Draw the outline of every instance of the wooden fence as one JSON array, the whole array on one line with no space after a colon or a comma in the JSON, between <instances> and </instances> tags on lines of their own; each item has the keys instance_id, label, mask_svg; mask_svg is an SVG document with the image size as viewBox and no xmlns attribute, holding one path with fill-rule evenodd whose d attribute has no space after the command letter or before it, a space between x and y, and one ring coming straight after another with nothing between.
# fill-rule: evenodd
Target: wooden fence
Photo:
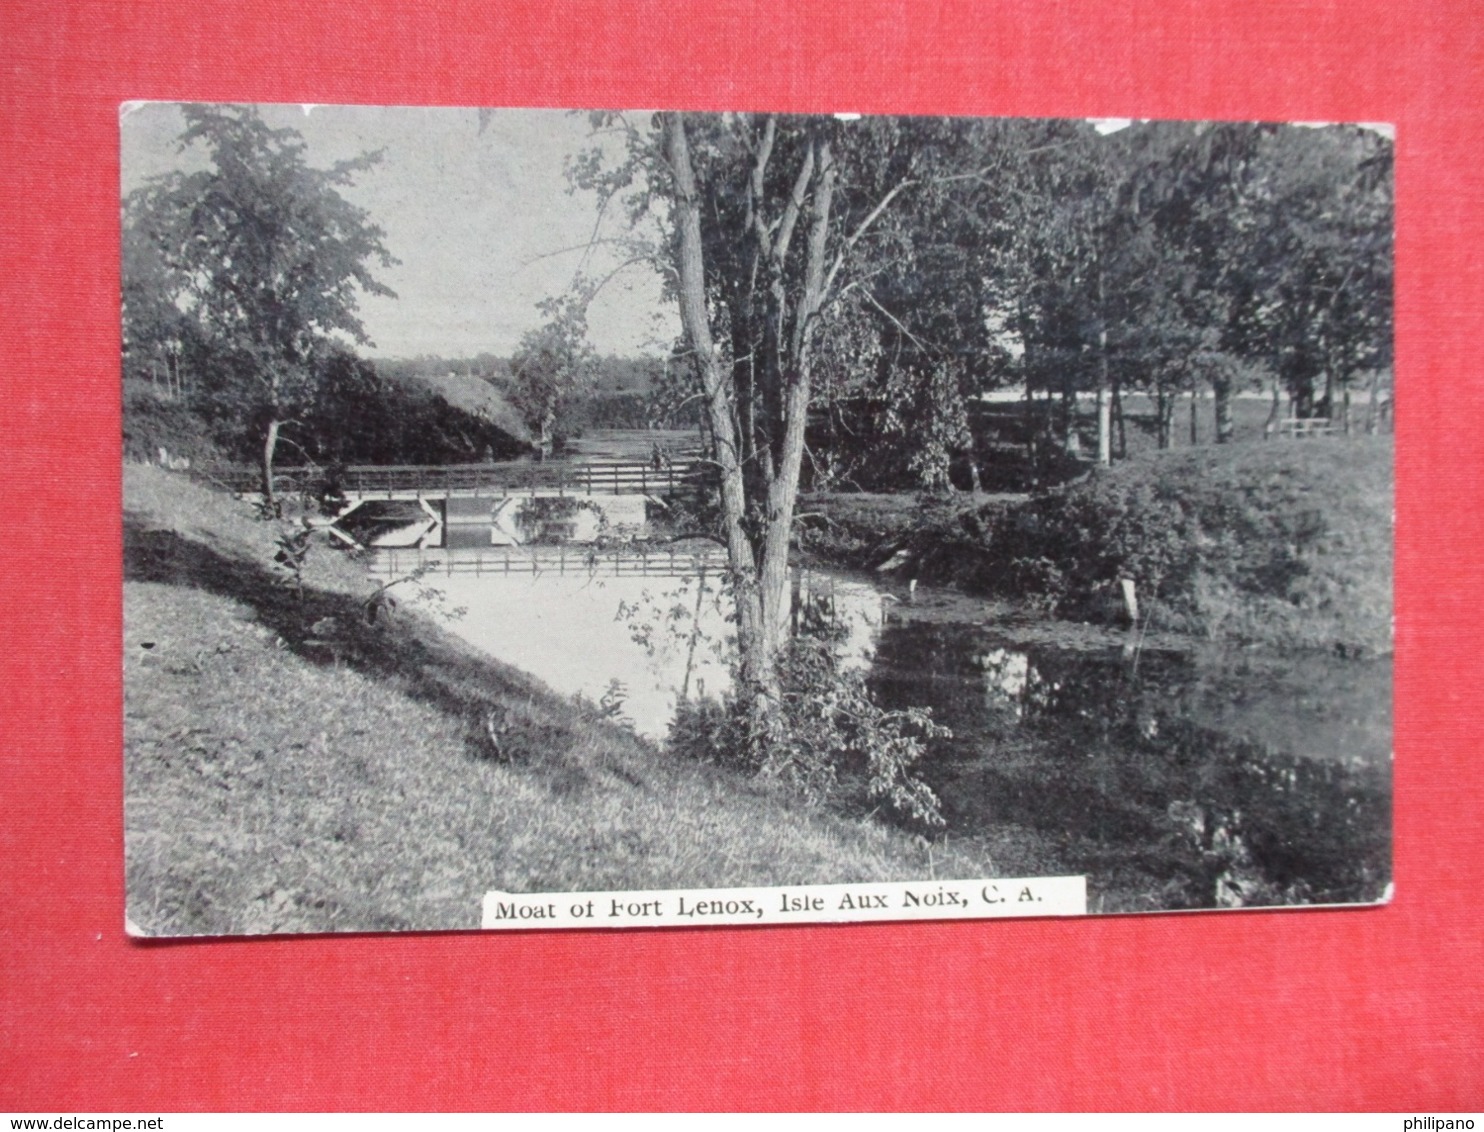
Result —
<instances>
[{"instance_id":1,"label":"wooden fence","mask_svg":"<svg viewBox=\"0 0 1484 1132\"><path fill-rule=\"evenodd\" d=\"M1338 428L1330 418L1294 418L1290 417L1281 419L1274 425L1265 426L1264 436L1292 437L1298 439L1320 436L1336 435Z\"/></svg>"}]
</instances>

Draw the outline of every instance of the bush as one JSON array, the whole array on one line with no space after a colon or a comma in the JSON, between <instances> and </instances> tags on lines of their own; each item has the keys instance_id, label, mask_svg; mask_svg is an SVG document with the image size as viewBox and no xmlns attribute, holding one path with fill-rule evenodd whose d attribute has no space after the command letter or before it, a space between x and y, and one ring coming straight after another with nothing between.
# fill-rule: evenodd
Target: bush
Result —
<instances>
[{"instance_id":1,"label":"bush","mask_svg":"<svg viewBox=\"0 0 1484 1132\"><path fill-rule=\"evenodd\" d=\"M1388 439L1365 439L1222 446L1135 460L1009 509L988 509L959 517L956 530L930 538L940 556L946 547L972 551L972 583L981 589L1038 597L1062 613L1093 617L1111 604L1120 578L1134 580L1143 604L1164 627L1267 642L1373 652L1389 652L1392 562L1391 448Z\"/></svg>"},{"instance_id":2,"label":"bush","mask_svg":"<svg viewBox=\"0 0 1484 1132\"><path fill-rule=\"evenodd\" d=\"M912 824L933 830L945 826L938 797L912 770L931 740L951 737L951 731L933 722L929 708L886 711L875 703L860 671L842 669L829 637L810 634L793 638L779 662L779 701L760 726L755 724L750 705L735 697L691 700L679 703L670 733L669 748L710 762L732 766L782 783L807 803L815 806L852 793Z\"/></svg>"},{"instance_id":3,"label":"bush","mask_svg":"<svg viewBox=\"0 0 1484 1132\"><path fill-rule=\"evenodd\" d=\"M143 382L126 381L124 387L123 412L123 449L125 459L138 463L155 462L162 447L173 457L186 457L196 467L221 461L224 457L223 449L212 437L207 423L181 399L165 397Z\"/></svg>"}]
</instances>

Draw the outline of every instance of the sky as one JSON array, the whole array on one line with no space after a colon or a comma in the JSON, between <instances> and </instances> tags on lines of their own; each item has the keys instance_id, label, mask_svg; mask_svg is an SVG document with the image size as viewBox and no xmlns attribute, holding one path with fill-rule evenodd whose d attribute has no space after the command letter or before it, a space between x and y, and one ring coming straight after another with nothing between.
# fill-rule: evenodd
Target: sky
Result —
<instances>
[{"instance_id":1,"label":"sky","mask_svg":"<svg viewBox=\"0 0 1484 1132\"><path fill-rule=\"evenodd\" d=\"M383 159L340 192L385 230L384 245L400 263L374 272L398 297L362 296L359 313L374 344L364 351L375 357L509 355L523 334L543 322L537 303L568 290L594 230L598 204L590 194L569 194L563 166L567 156L592 145L587 116L548 110L498 110L481 134L477 110L453 108L260 106L268 125L298 129L306 142L308 163L320 168L367 151L383 150ZM676 336L680 322L672 304L662 301L660 279L651 267L637 265L625 268L600 290L589 311L590 339L599 353L656 353ZM155 174L204 167L203 157L175 145L185 123L175 103L127 105L121 115L122 187L125 194ZM614 249L594 247L584 272L600 278L620 262ZM611 237L620 234L612 220L601 234Z\"/></svg>"},{"instance_id":2,"label":"sky","mask_svg":"<svg viewBox=\"0 0 1484 1132\"><path fill-rule=\"evenodd\" d=\"M478 111L471 108L377 107L273 105L259 107L269 125L297 129L306 141L308 162L318 168L377 149L384 157L341 192L385 230L384 245L401 262L375 273L398 297L362 296L360 314L373 343L364 352L377 357L510 355L523 334L543 322L537 303L568 291L580 266L590 278L602 278L621 261L612 245L597 244L583 262L598 220L596 198L568 192L565 159L594 144L586 114L557 110L498 110L481 133ZM679 333L678 310L663 298L659 275L648 265L631 265L618 272L601 290L589 309L590 340L600 354L661 354ZM153 175L205 165L200 152L180 152L176 141L185 124L177 103L126 104L121 115L122 187L125 194ZM1134 119L1091 119L1099 134L1117 133ZM597 235L610 238L621 234L619 219L608 216ZM1391 137L1389 126L1369 126Z\"/></svg>"}]
</instances>

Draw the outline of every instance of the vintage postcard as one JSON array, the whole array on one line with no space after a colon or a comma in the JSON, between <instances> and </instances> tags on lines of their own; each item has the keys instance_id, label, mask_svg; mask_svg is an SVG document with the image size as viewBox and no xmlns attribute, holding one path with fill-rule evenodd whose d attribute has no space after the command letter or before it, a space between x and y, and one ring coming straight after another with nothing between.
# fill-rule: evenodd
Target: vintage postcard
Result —
<instances>
[{"instance_id":1,"label":"vintage postcard","mask_svg":"<svg viewBox=\"0 0 1484 1132\"><path fill-rule=\"evenodd\" d=\"M138 936L474 929L626 928L1065 915L1380 903L1391 891L1393 137L1384 125L136 103L121 107L127 919Z\"/></svg>"}]
</instances>

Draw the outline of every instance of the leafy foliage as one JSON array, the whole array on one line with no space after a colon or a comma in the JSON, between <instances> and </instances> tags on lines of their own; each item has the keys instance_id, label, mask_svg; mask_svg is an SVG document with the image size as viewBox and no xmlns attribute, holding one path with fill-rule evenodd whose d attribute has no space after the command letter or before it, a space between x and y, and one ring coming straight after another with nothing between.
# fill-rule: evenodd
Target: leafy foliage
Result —
<instances>
[{"instance_id":1,"label":"leafy foliage","mask_svg":"<svg viewBox=\"0 0 1484 1132\"><path fill-rule=\"evenodd\" d=\"M277 548L273 561L283 575L287 586L302 605L305 598L305 569L313 543L314 529L306 518L299 524L283 531L276 540Z\"/></svg>"},{"instance_id":2,"label":"leafy foliage","mask_svg":"<svg viewBox=\"0 0 1484 1132\"><path fill-rule=\"evenodd\" d=\"M689 757L738 769L781 784L811 806L844 800L887 809L902 820L929 830L943 827L939 800L913 769L933 741L952 737L949 730L935 723L930 709L911 707L891 711L879 706L861 671L840 662L844 629L831 606L801 595L795 631L779 658L779 693L760 714L752 697L738 693L739 657L735 637L703 628L703 617L716 623L729 622L730 587L688 577L670 590L644 591L636 601L620 603L616 619L626 623L632 640L651 655L685 660L685 672L669 734L668 749ZM711 696L693 675L700 659L713 660L731 670L730 693Z\"/></svg>"},{"instance_id":3,"label":"leafy foliage","mask_svg":"<svg viewBox=\"0 0 1484 1132\"><path fill-rule=\"evenodd\" d=\"M938 559L972 563L958 575L972 586L1009 595L1034 597L1066 615L1101 616L1117 608L1118 580L1135 580L1142 607L1153 611L1157 623L1210 635L1381 654L1391 650L1391 460L1388 441L1353 439L1186 450L1135 461L1013 507L988 507L941 521L936 531L916 536Z\"/></svg>"},{"instance_id":4,"label":"leafy foliage","mask_svg":"<svg viewBox=\"0 0 1484 1132\"><path fill-rule=\"evenodd\" d=\"M871 805L885 807L901 819L929 830L945 825L937 795L912 770L933 740L951 737L951 731L933 721L931 708L884 709L875 702L860 671L843 669L830 642L814 635L793 638L779 660L779 699L759 735L751 705L733 698L684 700L678 705L670 736L670 748L707 761L736 766L787 785L790 791L812 805L826 802L845 791L862 795Z\"/></svg>"},{"instance_id":5,"label":"leafy foliage","mask_svg":"<svg viewBox=\"0 0 1484 1132\"><path fill-rule=\"evenodd\" d=\"M271 498L271 468L279 427L312 402L324 370L320 362L332 349L369 340L356 312L360 294L392 295L374 276L370 264L389 266L395 262L382 244L382 230L338 191L379 160L372 153L320 170L307 165L304 140L293 130L270 128L251 106L185 106L186 127L178 142L183 151L199 145L209 162L204 171L167 173L130 194L124 203L124 350L137 370L145 358L162 353L190 375L173 383L218 420L261 438L265 493Z\"/></svg>"},{"instance_id":6,"label":"leafy foliage","mask_svg":"<svg viewBox=\"0 0 1484 1132\"><path fill-rule=\"evenodd\" d=\"M574 294L546 300L540 306L548 321L523 337L511 359L510 400L537 438L541 454L550 455L557 437L559 421L575 397L589 388L597 373L597 356L587 341L586 308L589 295L581 290Z\"/></svg>"},{"instance_id":7,"label":"leafy foliage","mask_svg":"<svg viewBox=\"0 0 1484 1132\"><path fill-rule=\"evenodd\" d=\"M228 458L228 450L218 442L210 423L184 399L171 396L168 392L140 381L125 378L123 394L123 448L125 459L136 462L156 462L160 448L172 456L188 458L194 467L220 462Z\"/></svg>"},{"instance_id":8,"label":"leafy foliage","mask_svg":"<svg viewBox=\"0 0 1484 1132\"><path fill-rule=\"evenodd\" d=\"M939 122L928 130L911 209L884 216L862 248L870 267L837 302L832 330L821 338L821 355L846 327L849 304L857 306L870 328L844 334L838 373L818 385L817 413L830 421L812 434L815 460L829 481L875 489L942 486L949 466L959 486L976 486L984 469L960 406L994 387L1012 384L1061 399L1061 410L1032 444L1075 449L1075 396L1097 390L1112 403L1115 456L1124 454L1122 396L1145 391L1157 402L1160 447L1171 447L1177 396L1204 388L1214 392L1214 440L1233 439L1232 398L1253 387L1283 386L1299 415L1347 418L1347 389L1364 380L1379 389L1391 361L1391 141L1359 127L1304 128L1258 124L1149 122L1102 137L1086 122ZM956 370L956 391L944 382L945 366Z\"/></svg>"}]
</instances>

